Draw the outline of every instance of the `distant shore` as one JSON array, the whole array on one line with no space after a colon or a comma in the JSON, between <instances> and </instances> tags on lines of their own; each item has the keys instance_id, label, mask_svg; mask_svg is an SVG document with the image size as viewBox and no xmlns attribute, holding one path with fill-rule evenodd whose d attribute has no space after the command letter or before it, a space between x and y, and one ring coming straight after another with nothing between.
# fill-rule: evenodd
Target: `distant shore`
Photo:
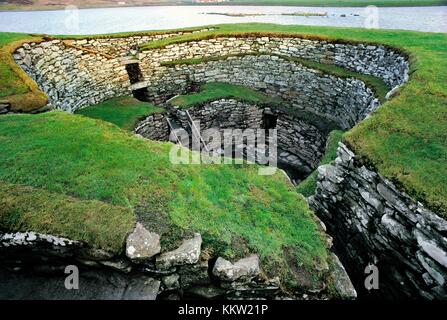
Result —
<instances>
[{"instance_id":1,"label":"distant shore","mask_svg":"<svg viewBox=\"0 0 447 320\"><path fill-rule=\"evenodd\" d=\"M160 6L243 6L291 6L314 7L364 7L370 5L374 5L380 7L406 7L429 6L447 6L447 0L375 0L362 2L351 0L328 0L323 2L319 2L315 0L279 0L275 1L271 0L234 0L234 1L222 3L193 3L167 2L162 4L159 2L140 4L126 4L122 5L116 4L89 4L77 6L81 9L114 8L139 7ZM42 11L63 10L68 6L63 4L45 5L22 5L0 4L0 12L5 11Z\"/></svg>"}]
</instances>

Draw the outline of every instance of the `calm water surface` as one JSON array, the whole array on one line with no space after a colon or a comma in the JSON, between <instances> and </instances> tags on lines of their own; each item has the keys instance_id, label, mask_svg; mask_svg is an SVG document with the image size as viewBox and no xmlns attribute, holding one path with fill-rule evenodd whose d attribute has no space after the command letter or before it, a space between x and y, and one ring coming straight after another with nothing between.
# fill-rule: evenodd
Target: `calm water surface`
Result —
<instances>
[{"instance_id":1,"label":"calm water surface","mask_svg":"<svg viewBox=\"0 0 447 320\"><path fill-rule=\"evenodd\" d=\"M268 23L329 26L352 27L365 27L365 23L372 21L368 16L369 12L364 8L299 7L255 6L161 6L157 7L137 7L86 9L71 11L60 10L54 11L41 11L27 12L23 11L11 12L0 12L0 31L57 34L93 34L129 31L152 30L199 26L222 23L263 22ZM439 7L404 7L378 8L378 27L386 29L402 29L435 32L447 32L447 6ZM327 13L327 16L310 16L312 17L282 15L295 12ZM239 17L211 14L205 13L261 14L257 16L247 16Z\"/></svg>"}]
</instances>

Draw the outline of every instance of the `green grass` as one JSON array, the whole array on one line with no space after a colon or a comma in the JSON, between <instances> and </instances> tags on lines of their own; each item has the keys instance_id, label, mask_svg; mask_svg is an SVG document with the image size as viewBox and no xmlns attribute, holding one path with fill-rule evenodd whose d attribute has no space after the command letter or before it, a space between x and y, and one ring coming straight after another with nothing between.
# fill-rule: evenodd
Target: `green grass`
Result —
<instances>
[{"instance_id":1,"label":"green grass","mask_svg":"<svg viewBox=\"0 0 447 320\"><path fill-rule=\"evenodd\" d=\"M302 26L287 26L251 23L234 25L219 25L216 31L180 36L153 42L142 47L149 50L163 47L171 44L230 35L236 36L244 33L254 35L274 35L279 33L288 35L318 38L333 41L357 41L374 44L382 44L398 48L410 55L412 75L409 82L401 89L396 97L382 105L372 116L345 134L343 141L348 144L365 163L374 167L384 176L394 182L414 199L421 202L442 216L447 217L447 138L447 94L445 84L447 80L447 33L429 33L394 30L368 30L357 28L314 27Z\"/></svg>"},{"instance_id":2,"label":"green grass","mask_svg":"<svg viewBox=\"0 0 447 320\"><path fill-rule=\"evenodd\" d=\"M319 165L324 165L332 162L336 158L338 146L339 143L342 139L343 131L337 130L333 130L329 135L326 144L326 148L325 152L320 161ZM317 185L317 177L319 171L315 170L304 180L296 187L297 192L298 192L304 196L307 197L314 195Z\"/></svg>"},{"instance_id":3,"label":"green grass","mask_svg":"<svg viewBox=\"0 0 447 320\"><path fill-rule=\"evenodd\" d=\"M57 111L38 115L8 115L0 117L0 141L2 148L0 155L0 180L4 185L0 191L6 204L0 209L2 226L12 230L25 230L44 231L108 248L116 248L131 227L135 213L150 230L161 234L164 250L178 246L179 236L194 232L203 234L205 250L232 259L241 258L249 252L259 252L265 271L271 275L281 273L290 286L297 282L296 277L288 271L284 249L292 253L293 261L311 274L310 278L319 276L314 269L327 263L327 253L321 233L303 197L297 194L294 189L279 172L273 176L259 176L256 165L174 165L168 160L171 144L150 141L136 137L112 124L78 115ZM8 184L33 187L35 191L29 193L27 187L12 187Z\"/></svg>"},{"instance_id":4,"label":"green grass","mask_svg":"<svg viewBox=\"0 0 447 320\"><path fill-rule=\"evenodd\" d=\"M211 83L206 83L202 85L199 92L195 93L178 96L169 101L171 105L183 108L187 108L198 105L217 100L217 99L232 98L236 99L240 101L255 103L278 103L278 99L273 98L255 90L243 86L230 84L228 83L213 82Z\"/></svg>"},{"instance_id":5,"label":"green grass","mask_svg":"<svg viewBox=\"0 0 447 320\"><path fill-rule=\"evenodd\" d=\"M19 66L15 62L12 55L16 48L20 46L22 42L31 41L40 41L41 37L17 33L0 33L0 101L10 103L12 111L19 112L27 112L38 109L47 104L47 99L44 93L40 91L35 82L29 78Z\"/></svg>"},{"instance_id":6,"label":"green grass","mask_svg":"<svg viewBox=\"0 0 447 320\"><path fill-rule=\"evenodd\" d=\"M133 131L137 122L141 120L150 114L163 112L165 110L155 106L146 102L142 102L130 96L123 96L121 97L113 98L100 103L76 111L76 114L84 115L91 118L103 120L112 123L125 130Z\"/></svg>"},{"instance_id":7,"label":"green grass","mask_svg":"<svg viewBox=\"0 0 447 320\"><path fill-rule=\"evenodd\" d=\"M26 35L18 33L2 33L0 37L0 99L10 95L18 94L22 94L28 92L28 87L22 80L14 71L9 62L11 60L9 51L4 48L9 44L21 40L26 39L31 37Z\"/></svg>"},{"instance_id":8,"label":"green grass","mask_svg":"<svg viewBox=\"0 0 447 320\"><path fill-rule=\"evenodd\" d=\"M371 75L367 75L357 72L345 69L332 64L318 62L294 57L290 57L279 55L274 55L286 60L295 62L311 69L317 70L327 74L342 78L355 78L361 80L372 89L381 102L385 102L385 97L390 89L382 79ZM234 57L241 57L255 55L263 55L261 54L237 54L235 55L214 56L199 58L195 58L176 60L164 62L160 65L171 67L177 65L192 65L214 61L219 61ZM265 95L264 101L268 101L268 96ZM233 88L228 88L229 92L233 92ZM260 101L252 101L256 103Z\"/></svg>"},{"instance_id":9,"label":"green grass","mask_svg":"<svg viewBox=\"0 0 447 320\"><path fill-rule=\"evenodd\" d=\"M85 242L95 248L99 248L117 254L121 253L125 237L135 224L135 215L130 208L115 206L97 200L82 200L59 193L49 192L45 190L21 185L0 182L0 224L5 230L37 231L48 234L57 235Z\"/></svg>"},{"instance_id":10,"label":"green grass","mask_svg":"<svg viewBox=\"0 0 447 320\"><path fill-rule=\"evenodd\" d=\"M259 253L264 267L271 275L279 270L292 286L298 277L288 265L300 265L313 276L319 275L315 270L325 263L327 254L320 232L303 198L279 173L271 177L258 176L255 165L203 166L172 165L168 158L170 144L147 141L135 137L115 125L78 115L70 115L60 111L37 115L9 115L0 117L0 176L2 197L8 189L16 190L2 204L1 219L10 229L23 231L31 228L89 242L93 245L115 249L132 225L125 209L130 209L153 231L161 233L164 247L173 246L181 234L196 231L203 233L205 247L219 255L231 258L242 257L249 249ZM259 24L221 25L218 31L176 37L151 44L154 48L172 43L230 34L237 34L241 31L263 34L278 32L300 34L334 40L344 39L397 46L411 54L413 73L409 82L400 91L397 97L387 102L368 119L344 135L343 139L365 162L376 167L380 173L396 182L414 198L425 203L439 213L447 216L447 111L447 97L445 85L447 81L447 35L433 33ZM100 221L123 214L123 225L109 227L111 232L104 239L99 236L104 230L99 222L90 224L92 218L66 215L66 210L57 211L47 199L53 195L61 195L59 208L105 204L105 208L94 217ZM28 192L25 186L34 188ZM20 194L23 189L23 203Z\"/></svg>"}]
</instances>

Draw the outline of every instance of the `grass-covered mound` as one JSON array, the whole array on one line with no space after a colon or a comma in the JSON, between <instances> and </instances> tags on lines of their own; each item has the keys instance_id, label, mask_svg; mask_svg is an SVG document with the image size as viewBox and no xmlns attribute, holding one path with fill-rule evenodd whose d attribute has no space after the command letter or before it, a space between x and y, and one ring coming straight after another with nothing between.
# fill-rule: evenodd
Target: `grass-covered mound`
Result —
<instances>
[{"instance_id":1,"label":"grass-covered mound","mask_svg":"<svg viewBox=\"0 0 447 320\"><path fill-rule=\"evenodd\" d=\"M123 242L126 234L132 229L135 213L151 231L160 232L164 249L173 248L186 233L199 232L203 235L205 248L215 254L234 259L246 255L248 251L259 253L266 271L271 274L282 273L292 284L294 277L286 264L292 262L317 277L315 270L326 263L327 253L320 231L303 197L299 195L280 172L272 176L259 176L256 165L174 165L168 160L171 144L148 141L134 136L112 124L82 116L57 112L35 115L8 115L0 117L0 141L2 148L0 155L1 204L0 209L1 225L11 230L34 230L86 241L94 246L117 250Z\"/></svg>"},{"instance_id":2,"label":"grass-covered mound","mask_svg":"<svg viewBox=\"0 0 447 320\"><path fill-rule=\"evenodd\" d=\"M152 42L141 46L145 50L155 49L171 44L225 36L264 35L268 36L283 35L306 37L316 37L324 40L345 42L354 41L392 46L406 52L410 55L412 73L409 81L392 100L385 103L369 118L345 134L343 140L368 164L375 167L381 174L394 182L416 200L423 203L442 216L447 217L447 134L447 90L445 84L447 80L447 33L428 33L394 30L368 30L357 28L343 28L275 25L251 23L253 24L219 25L218 30L174 37Z\"/></svg>"},{"instance_id":3,"label":"grass-covered mound","mask_svg":"<svg viewBox=\"0 0 447 320\"><path fill-rule=\"evenodd\" d=\"M95 200L83 200L60 193L52 192L42 189L16 184L0 182L0 225L6 230L29 231L37 231L48 234L57 235L86 242L96 248L100 248L117 254L122 250L124 238L135 223L135 216L132 210L127 207L117 206Z\"/></svg>"},{"instance_id":4,"label":"grass-covered mound","mask_svg":"<svg viewBox=\"0 0 447 320\"><path fill-rule=\"evenodd\" d=\"M97 104L76 111L75 113L96 119L100 119L114 124L123 129L130 131L134 129L136 124L150 114L163 112L164 110L149 103L140 101L130 96L123 96L121 97L113 98Z\"/></svg>"},{"instance_id":5,"label":"grass-covered mound","mask_svg":"<svg viewBox=\"0 0 447 320\"><path fill-rule=\"evenodd\" d=\"M18 33L0 33L0 102L6 102L11 104L11 110L19 112L29 112L41 108L47 103L47 99L44 93L39 90L35 82L29 78L19 66L15 64L12 54L22 43L32 41L42 41L41 37L34 36Z\"/></svg>"}]
</instances>

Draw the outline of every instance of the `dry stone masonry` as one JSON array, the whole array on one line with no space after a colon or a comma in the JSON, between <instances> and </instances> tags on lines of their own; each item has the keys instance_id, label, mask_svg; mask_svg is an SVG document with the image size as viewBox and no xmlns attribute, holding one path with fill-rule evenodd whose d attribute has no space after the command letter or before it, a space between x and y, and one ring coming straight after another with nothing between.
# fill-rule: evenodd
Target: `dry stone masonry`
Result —
<instances>
[{"instance_id":1,"label":"dry stone masonry","mask_svg":"<svg viewBox=\"0 0 447 320\"><path fill-rule=\"evenodd\" d=\"M0 298L4 294L9 294L3 298L13 298L19 293L8 290L18 279L23 292L31 292L36 284L40 288L35 298L46 299L151 299L157 298L176 299L183 297L208 298L246 298L250 297L271 298L282 298L291 297L301 299L335 297L336 293L326 291L326 284L321 289L298 293L294 296L281 290L281 280L277 277L269 279L263 276L258 256L253 254L233 263L220 257L213 259L206 252L202 251L202 236L197 233L183 241L176 249L169 251L160 250L160 236L148 230L138 222L134 229L127 237L125 254L114 254L91 248L83 243L53 236L31 232L21 233L0 233L0 256L2 256L2 268L0 268L0 279L4 279L5 290L0 291ZM334 287L339 296L349 299L356 298L356 292L345 271L339 267L329 272L334 276L328 277L337 280ZM73 294L62 286L66 265L74 265L79 267L83 289L79 294ZM5 271L4 267L15 272ZM22 298L29 299L30 295ZM336 265L336 259L332 264Z\"/></svg>"},{"instance_id":2,"label":"dry stone masonry","mask_svg":"<svg viewBox=\"0 0 447 320\"><path fill-rule=\"evenodd\" d=\"M137 50L140 44L153 40L176 35L176 33L163 35L83 40L61 41L55 40L38 43L26 43L13 54L17 62L37 83L48 96L51 104L56 108L71 111L139 88L152 87L158 78L162 77L170 67L164 67L160 63L181 59L212 57L229 55L252 54L276 55L302 58L325 63L332 63L353 70L380 77L392 88L406 81L408 77L408 63L403 55L386 47L356 44L331 43L326 41L295 38L255 37L228 37L174 44L161 48L141 52ZM132 87L125 66L130 62L138 62L146 83ZM181 86L181 78L165 84ZM243 75L244 71L240 70L239 74ZM342 92L349 91L346 87Z\"/></svg>"},{"instance_id":3,"label":"dry stone masonry","mask_svg":"<svg viewBox=\"0 0 447 320\"><path fill-rule=\"evenodd\" d=\"M224 82L247 87L264 92L281 100L289 106L291 113L307 112L315 115L315 119L335 122L341 129L349 129L365 117L379 105L378 101L374 96L374 92L361 81L353 78L343 79L304 67L296 62L291 62L277 56L263 55L247 55L249 56L227 58L220 61L210 61L195 65L179 65L168 69L159 76L153 74L148 82L147 97L150 102L160 103L180 93L186 93L190 91L191 83Z\"/></svg>"},{"instance_id":4,"label":"dry stone masonry","mask_svg":"<svg viewBox=\"0 0 447 320\"><path fill-rule=\"evenodd\" d=\"M315 196L310 198L310 204L327 225L329 233L335 237L337 251L361 293L366 290L362 285L365 277L364 268L370 264L377 266L380 273L380 286L378 292L374 291L369 293L384 297L442 299L447 299L447 221L426 208L422 204L414 202L410 197L396 188L394 184L373 170L363 165L359 159L342 143L338 151L338 156L333 164L322 166L318 169L318 186Z\"/></svg>"},{"instance_id":5,"label":"dry stone masonry","mask_svg":"<svg viewBox=\"0 0 447 320\"><path fill-rule=\"evenodd\" d=\"M266 114L276 116L280 150L279 157L309 173L317 167L325 145L327 133L334 128L348 130L364 119L380 105L372 88L356 78L342 78L303 66L296 58L331 64L383 79L390 89L389 97L397 88L408 80L409 64L403 53L385 46L276 36L228 36L171 44L164 47L141 51L138 45L177 34L173 34L64 41L56 40L25 44L15 52L14 58L48 96L52 107L70 112L115 96L133 93L153 103L168 106L167 100L177 95L190 92L200 84L210 82L225 82L248 87L266 93L284 104L284 108L225 99L207 102L188 109L193 118L201 121L201 128L263 128ZM363 294L377 294L383 297L422 297L428 299L447 299L447 221L413 200L372 168L365 166L345 145L340 145L335 163L318 168L318 191L308 200L335 239L335 248L359 292ZM88 251L81 255L72 253L87 264L101 266L122 274L143 267L156 288L157 293L171 297L179 290L198 296L210 298L246 294L252 297L264 292L278 296L281 282L277 279L261 279L259 260L255 254L233 263L217 256L210 260L201 250L201 236L197 234L183 242L176 250L160 253L159 238L139 224L127 240L126 257L107 257L106 253ZM153 140L167 140L170 133L168 117L174 118L185 128L188 121L182 109L168 107L166 113L151 115L137 125L134 132ZM333 259L335 285L340 297L351 298L357 295L342 264L334 254ZM367 293L363 285L365 266L375 264L380 269L380 290ZM17 243L26 248L31 235L3 235L0 242L2 250ZM203 59L201 63L179 63L183 59ZM0 105L0 113L8 107Z\"/></svg>"}]
</instances>

